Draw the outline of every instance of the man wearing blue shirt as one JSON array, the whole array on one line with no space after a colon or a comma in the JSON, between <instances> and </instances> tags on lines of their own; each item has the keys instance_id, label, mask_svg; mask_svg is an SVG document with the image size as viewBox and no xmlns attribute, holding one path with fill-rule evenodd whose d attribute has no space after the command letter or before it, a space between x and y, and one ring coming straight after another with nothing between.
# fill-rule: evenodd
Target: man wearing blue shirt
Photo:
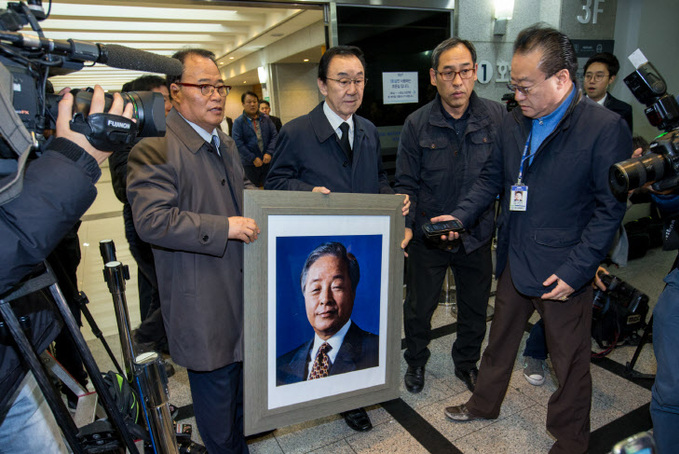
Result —
<instances>
[{"instance_id":1,"label":"man wearing blue shirt","mask_svg":"<svg viewBox=\"0 0 679 454\"><path fill-rule=\"evenodd\" d=\"M589 418L592 387L590 364L592 301L591 281L600 262L604 258L625 211L625 204L616 200L608 185L608 170L611 165L625 159L632 146L630 130L622 118L583 96L575 80L577 61L573 46L567 36L554 29L534 26L521 32L514 45L510 85L520 106L504 119L499 136L500 140L493 150L477 182L467 197L451 214L433 218L435 222L455 217L468 226L501 194L501 214L498 220L497 276L499 276L494 319L491 325L489 344L483 355L474 393L466 404L445 408L445 415L452 421L498 418L526 323L536 309L545 322L546 338L559 386L548 401L547 428L556 441L549 453L585 453L588 447L590 428ZM516 191L522 191L522 204L514 202Z\"/></svg>"}]
</instances>

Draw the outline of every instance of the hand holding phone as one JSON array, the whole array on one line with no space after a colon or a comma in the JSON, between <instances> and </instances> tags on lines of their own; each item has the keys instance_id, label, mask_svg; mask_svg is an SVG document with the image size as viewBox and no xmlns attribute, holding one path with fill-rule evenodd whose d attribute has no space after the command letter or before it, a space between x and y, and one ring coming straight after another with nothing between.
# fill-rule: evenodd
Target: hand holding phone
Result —
<instances>
[{"instance_id":1,"label":"hand holding phone","mask_svg":"<svg viewBox=\"0 0 679 454\"><path fill-rule=\"evenodd\" d=\"M461 223L456 219L451 220L433 223L427 223L422 226L423 231L425 235L428 239L439 239L443 235L447 235L450 231L459 233L465 230Z\"/></svg>"}]
</instances>

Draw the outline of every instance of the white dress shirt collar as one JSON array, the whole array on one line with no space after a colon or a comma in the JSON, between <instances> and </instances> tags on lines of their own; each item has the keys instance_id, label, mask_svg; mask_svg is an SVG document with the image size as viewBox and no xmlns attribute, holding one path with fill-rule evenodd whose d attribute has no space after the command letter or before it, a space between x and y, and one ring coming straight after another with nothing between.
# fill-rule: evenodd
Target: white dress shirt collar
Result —
<instances>
[{"instance_id":1,"label":"white dress shirt collar","mask_svg":"<svg viewBox=\"0 0 679 454\"><path fill-rule=\"evenodd\" d=\"M326 342L329 343L332 348L327 354L332 365L334 363L340 348L352 322L349 320L337 333L327 340L323 340L316 334L315 334L312 348L310 354L310 361L307 368L308 371L307 376L307 380L310 375L315 358L322 344Z\"/></svg>"},{"instance_id":2,"label":"white dress shirt collar","mask_svg":"<svg viewBox=\"0 0 679 454\"><path fill-rule=\"evenodd\" d=\"M349 140L353 149L354 129L354 124L353 115L347 120L343 119L328 106L327 102L324 102L323 107L323 111L331 126L341 140L342 134L341 129L338 127L345 122L349 124Z\"/></svg>"}]
</instances>

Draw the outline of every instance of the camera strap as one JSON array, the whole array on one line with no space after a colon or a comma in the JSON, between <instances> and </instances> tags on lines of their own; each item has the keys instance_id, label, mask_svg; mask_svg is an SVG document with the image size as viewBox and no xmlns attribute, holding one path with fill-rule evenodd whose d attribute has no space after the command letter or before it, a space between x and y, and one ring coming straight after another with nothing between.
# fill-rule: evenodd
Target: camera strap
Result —
<instances>
[{"instance_id":1,"label":"camera strap","mask_svg":"<svg viewBox=\"0 0 679 454\"><path fill-rule=\"evenodd\" d=\"M99 113L91 114L86 117L81 113L76 113L70 123L71 129L84 135L92 145L100 151L111 152L126 148L133 144L137 134L137 126L135 122L123 116L104 113Z\"/></svg>"}]
</instances>

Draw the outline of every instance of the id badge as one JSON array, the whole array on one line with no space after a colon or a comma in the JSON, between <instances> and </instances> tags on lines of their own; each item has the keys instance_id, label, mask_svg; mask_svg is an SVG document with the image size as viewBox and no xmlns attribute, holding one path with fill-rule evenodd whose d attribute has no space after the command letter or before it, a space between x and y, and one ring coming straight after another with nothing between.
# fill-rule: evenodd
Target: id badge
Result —
<instances>
[{"instance_id":1,"label":"id badge","mask_svg":"<svg viewBox=\"0 0 679 454\"><path fill-rule=\"evenodd\" d=\"M526 211L528 192L528 187L524 185L513 185L511 188L511 198L509 207L510 211Z\"/></svg>"}]
</instances>

